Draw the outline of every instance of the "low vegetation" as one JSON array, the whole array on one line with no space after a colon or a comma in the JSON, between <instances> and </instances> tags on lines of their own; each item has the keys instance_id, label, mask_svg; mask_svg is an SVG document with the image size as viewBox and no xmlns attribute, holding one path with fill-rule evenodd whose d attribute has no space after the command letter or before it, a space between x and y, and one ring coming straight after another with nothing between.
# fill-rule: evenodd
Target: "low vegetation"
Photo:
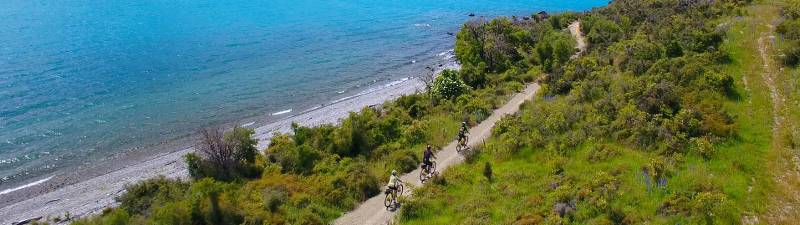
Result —
<instances>
[{"instance_id":1,"label":"low vegetation","mask_svg":"<svg viewBox=\"0 0 800 225\"><path fill-rule=\"evenodd\" d=\"M781 53L780 58L784 65L788 67L796 67L800 62L800 1L794 0L790 0L785 3L786 5L781 9L781 14L784 18L782 22L776 27L776 31L780 34L784 41L782 48L780 49Z\"/></svg>"}]
</instances>

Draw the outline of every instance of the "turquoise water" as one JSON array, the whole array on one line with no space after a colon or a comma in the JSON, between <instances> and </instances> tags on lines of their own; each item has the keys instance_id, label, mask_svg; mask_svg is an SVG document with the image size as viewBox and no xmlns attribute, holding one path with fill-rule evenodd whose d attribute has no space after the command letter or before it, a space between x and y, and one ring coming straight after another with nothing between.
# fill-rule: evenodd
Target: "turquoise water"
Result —
<instances>
[{"instance_id":1,"label":"turquoise water","mask_svg":"<svg viewBox=\"0 0 800 225\"><path fill-rule=\"evenodd\" d=\"M85 0L0 0L0 190L41 177L49 176L77 165L90 163L126 149L184 137L205 126L270 117L271 113L292 109L296 113L310 106L332 101L364 89L422 73L425 67L446 61L447 51L453 48L454 37L447 33L457 32L469 13L489 17L504 15L526 16L539 11L585 10L606 4L608 0L553 1L549 0L505 1L459 1L455 0L365 1L344 0L312 1L235 1L197 0L188 1L118 0L95 1Z\"/></svg>"}]
</instances>

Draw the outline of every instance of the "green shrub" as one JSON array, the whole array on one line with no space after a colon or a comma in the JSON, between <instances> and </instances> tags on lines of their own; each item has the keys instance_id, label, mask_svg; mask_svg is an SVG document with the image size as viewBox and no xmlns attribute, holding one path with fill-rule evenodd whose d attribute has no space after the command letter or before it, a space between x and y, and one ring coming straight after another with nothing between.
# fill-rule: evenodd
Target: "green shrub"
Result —
<instances>
[{"instance_id":1,"label":"green shrub","mask_svg":"<svg viewBox=\"0 0 800 225\"><path fill-rule=\"evenodd\" d=\"M721 91L728 92L734 89L734 80L731 76L727 74L723 74L715 72L709 72L704 73L702 82L704 87L706 87L710 90L717 90Z\"/></svg>"},{"instance_id":2,"label":"green shrub","mask_svg":"<svg viewBox=\"0 0 800 225\"><path fill-rule=\"evenodd\" d=\"M573 53L576 51L575 46L575 40L569 34L556 32L552 32L545 35L541 41L537 42L535 46L535 50L538 64L541 65L544 71L551 72L556 68L566 63Z\"/></svg>"},{"instance_id":3,"label":"green shrub","mask_svg":"<svg viewBox=\"0 0 800 225\"><path fill-rule=\"evenodd\" d=\"M402 206L400 209L399 216L400 220L406 221L415 218L421 217L424 213L425 209L430 207L427 202L427 198L413 198L408 201L404 201ZM423 191L425 190L420 190Z\"/></svg>"},{"instance_id":4,"label":"green shrub","mask_svg":"<svg viewBox=\"0 0 800 225\"><path fill-rule=\"evenodd\" d=\"M429 183L441 186L446 186L447 184L447 179L443 176L436 174L434 176L430 178Z\"/></svg>"},{"instance_id":5,"label":"green shrub","mask_svg":"<svg viewBox=\"0 0 800 225\"><path fill-rule=\"evenodd\" d=\"M257 147L257 140L252 136L256 133L253 129L249 129L241 127L237 125L231 131L226 133L224 138L226 143L229 143L232 147L236 158L247 163L253 163L258 153Z\"/></svg>"},{"instance_id":6,"label":"green shrub","mask_svg":"<svg viewBox=\"0 0 800 225\"><path fill-rule=\"evenodd\" d=\"M593 16L584 21L587 21L582 24L588 40L590 44L600 46L608 46L622 38L623 34L621 27L612 21L599 17Z\"/></svg>"},{"instance_id":7,"label":"green shrub","mask_svg":"<svg viewBox=\"0 0 800 225\"><path fill-rule=\"evenodd\" d=\"M263 195L264 209L271 212L277 212L279 208L284 204L288 202L288 190L283 186L276 186L262 190Z\"/></svg>"},{"instance_id":8,"label":"green shrub","mask_svg":"<svg viewBox=\"0 0 800 225\"><path fill-rule=\"evenodd\" d=\"M786 17L790 18L791 19L799 19L800 17L800 1L796 0L789 0L785 2L787 3L786 4L782 9L782 14Z\"/></svg>"},{"instance_id":9,"label":"green shrub","mask_svg":"<svg viewBox=\"0 0 800 225\"><path fill-rule=\"evenodd\" d=\"M555 191L551 194L553 195L556 202L567 202L571 201L576 198L575 197L575 192L571 186L566 184L559 186L554 190Z\"/></svg>"},{"instance_id":10,"label":"green shrub","mask_svg":"<svg viewBox=\"0 0 800 225\"><path fill-rule=\"evenodd\" d=\"M420 118L425 115L426 115L429 109L430 105L430 99L425 96L429 96L425 94L412 94L410 95L404 95L396 99L394 102L396 105L406 110L408 115L412 118Z\"/></svg>"},{"instance_id":11,"label":"green shrub","mask_svg":"<svg viewBox=\"0 0 800 225\"><path fill-rule=\"evenodd\" d=\"M605 161L612 157L619 155L619 153L616 149L611 146L607 145L601 145L595 145L591 147L590 148L588 157L588 161L591 162L600 162Z\"/></svg>"},{"instance_id":12,"label":"green shrub","mask_svg":"<svg viewBox=\"0 0 800 225\"><path fill-rule=\"evenodd\" d=\"M788 19L781 22L776 28L776 32L780 33L785 38L791 40L799 40L800 38L800 19Z\"/></svg>"},{"instance_id":13,"label":"green shrub","mask_svg":"<svg viewBox=\"0 0 800 225\"><path fill-rule=\"evenodd\" d=\"M460 108L462 111L462 116L467 120L471 121L480 122L484 120L490 116L494 107L491 101L486 97L486 93L480 93L485 95L483 97L476 95L463 95L457 98L456 101L457 108Z\"/></svg>"},{"instance_id":14,"label":"green shrub","mask_svg":"<svg viewBox=\"0 0 800 225\"><path fill-rule=\"evenodd\" d=\"M469 163L474 163L479 157L482 151L485 146L481 145L475 145L468 149L466 150L461 153L464 157L466 162Z\"/></svg>"},{"instance_id":15,"label":"green shrub","mask_svg":"<svg viewBox=\"0 0 800 225\"><path fill-rule=\"evenodd\" d=\"M320 216L312 212L308 209L301 211L294 224L301 225L323 225L325 224L321 218L320 217Z\"/></svg>"},{"instance_id":16,"label":"green shrub","mask_svg":"<svg viewBox=\"0 0 800 225\"><path fill-rule=\"evenodd\" d=\"M320 153L306 145L302 145L300 146L286 149L285 151L280 152L277 157L278 162L281 166L285 172L290 172L298 174L307 174L311 172L314 167L316 161L321 158Z\"/></svg>"},{"instance_id":17,"label":"green shrub","mask_svg":"<svg viewBox=\"0 0 800 225\"><path fill-rule=\"evenodd\" d=\"M430 131L431 127L427 120L414 120L410 125L405 127L402 135L407 145L412 145L424 143L428 142L431 137L431 133Z\"/></svg>"},{"instance_id":18,"label":"green shrub","mask_svg":"<svg viewBox=\"0 0 800 225\"><path fill-rule=\"evenodd\" d=\"M695 138L693 141L693 149L701 156L705 159L707 160L712 158L715 154L715 148L707 138Z\"/></svg>"},{"instance_id":19,"label":"green shrub","mask_svg":"<svg viewBox=\"0 0 800 225\"><path fill-rule=\"evenodd\" d=\"M459 72L461 79L467 84L471 87L477 89L485 87L488 82L489 76L486 72L487 68L486 63L481 62L476 65L472 67L472 64L464 64Z\"/></svg>"},{"instance_id":20,"label":"green shrub","mask_svg":"<svg viewBox=\"0 0 800 225\"><path fill-rule=\"evenodd\" d=\"M456 71L448 70L444 70L436 79L433 84L431 88L431 93L439 98L444 99L454 99L470 91L471 88L466 84L461 79Z\"/></svg>"},{"instance_id":21,"label":"green shrub","mask_svg":"<svg viewBox=\"0 0 800 225\"><path fill-rule=\"evenodd\" d=\"M791 66L789 67L794 67L800 64L800 41L790 40L783 45L784 46L780 49L781 53L780 58L784 65Z\"/></svg>"},{"instance_id":22,"label":"green shrub","mask_svg":"<svg viewBox=\"0 0 800 225\"><path fill-rule=\"evenodd\" d=\"M720 215L720 209L726 202L726 197L724 194L712 192L700 192L695 195L692 200L692 213L698 216L703 219L706 224L714 224L714 220Z\"/></svg>"},{"instance_id":23,"label":"green shrub","mask_svg":"<svg viewBox=\"0 0 800 225\"><path fill-rule=\"evenodd\" d=\"M418 164L420 163L420 159L418 159L416 154L412 151L408 150L402 151L395 151L389 156L388 161L394 164L392 168L397 168L398 171L406 172L411 171L417 168Z\"/></svg>"},{"instance_id":24,"label":"green shrub","mask_svg":"<svg viewBox=\"0 0 800 225\"><path fill-rule=\"evenodd\" d=\"M189 204L188 202L169 202L154 209L150 215L149 221L153 224L162 224L185 225L190 225L200 223L202 214L199 210L198 206Z\"/></svg>"},{"instance_id":25,"label":"green shrub","mask_svg":"<svg viewBox=\"0 0 800 225\"><path fill-rule=\"evenodd\" d=\"M125 210L113 210L108 213L103 215L103 217L95 218L80 219L73 222L70 224L77 225L95 225L93 224L102 225L120 225L135 224L130 221L131 217L129 213L125 212ZM34 224L48 224L46 223L40 223L37 221L35 221Z\"/></svg>"},{"instance_id":26,"label":"green shrub","mask_svg":"<svg viewBox=\"0 0 800 225\"><path fill-rule=\"evenodd\" d=\"M125 189L125 193L114 199L120 203L120 207L126 211L136 214L141 214L146 212L153 205L162 202L167 202L175 200L181 197L188 185L178 180L170 180L160 175L159 177L150 179L131 185L127 185Z\"/></svg>"}]
</instances>

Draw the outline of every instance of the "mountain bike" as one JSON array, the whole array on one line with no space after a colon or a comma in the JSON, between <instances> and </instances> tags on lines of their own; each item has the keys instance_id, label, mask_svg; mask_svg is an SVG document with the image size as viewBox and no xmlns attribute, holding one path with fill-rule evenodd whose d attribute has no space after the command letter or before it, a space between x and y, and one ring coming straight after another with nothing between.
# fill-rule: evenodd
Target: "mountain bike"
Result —
<instances>
[{"instance_id":1,"label":"mountain bike","mask_svg":"<svg viewBox=\"0 0 800 225\"><path fill-rule=\"evenodd\" d=\"M468 136L464 136L464 138L462 139L458 139L458 143L456 147L457 152L460 153L463 151L468 149L470 147L466 144L468 144Z\"/></svg>"},{"instance_id":2,"label":"mountain bike","mask_svg":"<svg viewBox=\"0 0 800 225\"><path fill-rule=\"evenodd\" d=\"M384 204L387 209L388 210L392 208L396 208L398 203L397 204L397 199L401 196L404 190L404 188L402 184L397 184L397 190L395 191L392 190L387 188L386 193L385 191L386 196L384 200Z\"/></svg>"},{"instance_id":3,"label":"mountain bike","mask_svg":"<svg viewBox=\"0 0 800 225\"><path fill-rule=\"evenodd\" d=\"M421 182L425 183L424 182L436 173L436 163L435 161L431 161L431 165L427 166L427 168L423 165L420 171L419 177Z\"/></svg>"}]
</instances>

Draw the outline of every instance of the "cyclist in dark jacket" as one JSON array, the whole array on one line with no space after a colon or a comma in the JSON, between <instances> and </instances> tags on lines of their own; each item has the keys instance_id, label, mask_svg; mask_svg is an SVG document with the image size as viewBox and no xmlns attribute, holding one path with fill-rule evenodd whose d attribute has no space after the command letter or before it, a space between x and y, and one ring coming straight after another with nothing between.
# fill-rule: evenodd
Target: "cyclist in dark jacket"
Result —
<instances>
[{"instance_id":1,"label":"cyclist in dark jacket","mask_svg":"<svg viewBox=\"0 0 800 225\"><path fill-rule=\"evenodd\" d=\"M431 158L436 158L432 151L432 149L431 145L427 145L427 146L423 154L423 163L424 169L428 170L429 168L432 164Z\"/></svg>"}]
</instances>

